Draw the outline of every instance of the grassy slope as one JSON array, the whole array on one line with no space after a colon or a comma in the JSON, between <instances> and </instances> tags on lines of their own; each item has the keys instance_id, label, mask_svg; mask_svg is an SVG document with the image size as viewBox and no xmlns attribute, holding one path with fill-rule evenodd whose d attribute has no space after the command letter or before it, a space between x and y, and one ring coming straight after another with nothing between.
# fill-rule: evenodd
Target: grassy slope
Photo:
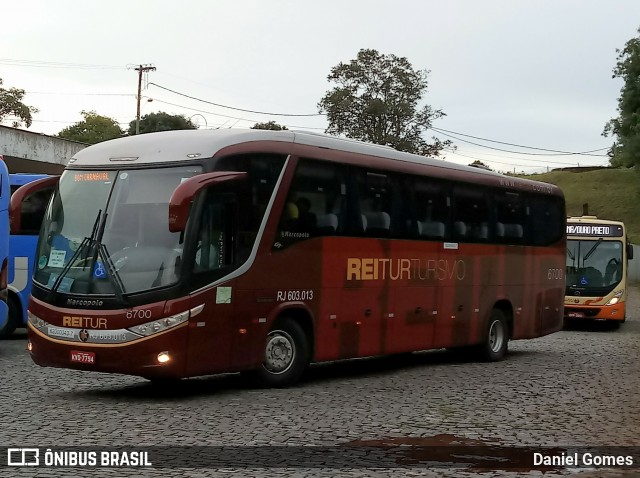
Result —
<instances>
[{"instance_id":1,"label":"grassy slope","mask_svg":"<svg viewBox=\"0 0 640 478\"><path fill-rule=\"evenodd\" d=\"M640 173L630 169L601 169L587 172L554 171L547 173L523 176L527 178L550 183L557 185L562 189L565 195L567 207L567 216L581 216L583 211L582 204L588 202L590 215L595 215L602 219L621 220L626 224L631 243L640 244Z\"/></svg>"}]
</instances>

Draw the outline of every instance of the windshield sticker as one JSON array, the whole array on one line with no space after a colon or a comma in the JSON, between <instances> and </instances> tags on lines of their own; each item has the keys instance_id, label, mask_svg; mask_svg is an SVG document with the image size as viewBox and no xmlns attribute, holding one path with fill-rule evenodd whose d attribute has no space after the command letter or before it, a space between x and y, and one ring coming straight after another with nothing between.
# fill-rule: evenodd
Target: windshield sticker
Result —
<instances>
[{"instance_id":1,"label":"windshield sticker","mask_svg":"<svg viewBox=\"0 0 640 478\"><path fill-rule=\"evenodd\" d=\"M230 304L231 302L232 287L218 287L216 293L216 303L219 304Z\"/></svg>"},{"instance_id":2,"label":"windshield sticker","mask_svg":"<svg viewBox=\"0 0 640 478\"><path fill-rule=\"evenodd\" d=\"M70 292L74 279L69 277L64 277L61 281L57 291L62 292ZM52 288L56 281L59 276L58 274L51 274L47 283L47 287Z\"/></svg>"},{"instance_id":3,"label":"windshield sticker","mask_svg":"<svg viewBox=\"0 0 640 478\"><path fill-rule=\"evenodd\" d=\"M64 262L66 255L66 251L62 250L56 250L54 249L50 252L48 264L50 267L54 267L59 268L64 267Z\"/></svg>"},{"instance_id":4,"label":"windshield sticker","mask_svg":"<svg viewBox=\"0 0 640 478\"><path fill-rule=\"evenodd\" d=\"M47 264L47 257L43 255L39 257L38 263L38 267L39 269L43 269Z\"/></svg>"},{"instance_id":5,"label":"windshield sticker","mask_svg":"<svg viewBox=\"0 0 640 478\"><path fill-rule=\"evenodd\" d=\"M102 262L99 261L95 263L93 270L93 277L97 279L103 279L107 277L106 269L105 268Z\"/></svg>"}]
</instances>

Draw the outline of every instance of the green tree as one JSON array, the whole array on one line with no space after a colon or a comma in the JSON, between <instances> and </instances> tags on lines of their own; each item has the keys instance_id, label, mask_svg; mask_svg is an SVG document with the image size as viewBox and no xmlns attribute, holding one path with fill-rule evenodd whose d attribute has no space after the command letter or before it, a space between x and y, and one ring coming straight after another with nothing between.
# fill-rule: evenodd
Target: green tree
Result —
<instances>
[{"instance_id":1,"label":"green tree","mask_svg":"<svg viewBox=\"0 0 640 478\"><path fill-rule=\"evenodd\" d=\"M183 115L172 115L165 112L159 112L155 113L150 113L141 117L139 127L139 134L174 130L197 129L197 125ZM132 120L129 125L128 134L131 135L136 135L136 120Z\"/></svg>"},{"instance_id":2,"label":"green tree","mask_svg":"<svg viewBox=\"0 0 640 478\"><path fill-rule=\"evenodd\" d=\"M474 160L473 162L468 165L471 166L476 166L484 169L491 170L492 170L488 165L480 160Z\"/></svg>"},{"instance_id":3,"label":"green tree","mask_svg":"<svg viewBox=\"0 0 640 478\"><path fill-rule=\"evenodd\" d=\"M363 49L358 52L356 60L334 66L326 79L337 84L332 90L328 91L318 104L320 111L326 113L329 124L326 132L330 134L341 134L351 138L391 146L398 150L424 155L437 156L444 147L452 145L450 140L442 141L433 136L431 145L422 137L422 133L431 127L433 121L446 115L440 110L435 110L430 105L418 106L428 87L428 70L415 70L406 58L393 55L384 55L373 49Z\"/></svg>"},{"instance_id":4,"label":"green tree","mask_svg":"<svg viewBox=\"0 0 640 478\"><path fill-rule=\"evenodd\" d=\"M84 120L65 128L58 133L58 137L70 140L91 144L95 144L104 141L121 137L125 134L120 127L116 120L105 116L99 115L94 111L83 111L81 111Z\"/></svg>"},{"instance_id":5,"label":"green tree","mask_svg":"<svg viewBox=\"0 0 640 478\"><path fill-rule=\"evenodd\" d=\"M24 123L27 128L31 126L33 120L31 115L39 112L37 108L25 105L22 100L25 94L25 90L14 88L6 89L2 87L3 81L0 77L0 122L4 120L7 116L13 116L12 126L16 128L21 126Z\"/></svg>"},{"instance_id":6,"label":"green tree","mask_svg":"<svg viewBox=\"0 0 640 478\"><path fill-rule=\"evenodd\" d=\"M276 130L285 130L289 129L285 126L279 124L274 121L269 121L267 122L259 122L254 124L250 129Z\"/></svg>"},{"instance_id":7,"label":"green tree","mask_svg":"<svg viewBox=\"0 0 640 478\"><path fill-rule=\"evenodd\" d=\"M618 109L619 116L610 120L605 126L602 136L615 135L616 139L609 152L611 166L619 167L623 166L628 167L640 165L640 37L636 36L628 41L623 50L616 50L618 55L612 78L622 78L624 82L618 101Z\"/></svg>"}]
</instances>

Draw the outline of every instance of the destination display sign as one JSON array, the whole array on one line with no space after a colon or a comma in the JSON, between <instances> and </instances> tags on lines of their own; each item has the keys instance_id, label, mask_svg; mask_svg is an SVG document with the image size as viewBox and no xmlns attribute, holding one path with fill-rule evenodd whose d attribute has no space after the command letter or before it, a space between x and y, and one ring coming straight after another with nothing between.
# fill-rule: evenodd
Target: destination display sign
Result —
<instances>
[{"instance_id":1,"label":"destination display sign","mask_svg":"<svg viewBox=\"0 0 640 478\"><path fill-rule=\"evenodd\" d=\"M578 224L567 224L566 232L568 236L581 236L604 237L623 237L623 227L619 225L593 224L584 223Z\"/></svg>"}]
</instances>

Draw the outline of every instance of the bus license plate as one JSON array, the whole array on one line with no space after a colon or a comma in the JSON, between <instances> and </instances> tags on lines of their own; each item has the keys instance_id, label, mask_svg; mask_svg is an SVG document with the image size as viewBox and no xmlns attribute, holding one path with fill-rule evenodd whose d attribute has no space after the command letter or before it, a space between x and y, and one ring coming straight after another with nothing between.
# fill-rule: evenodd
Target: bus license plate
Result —
<instances>
[{"instance_id":1,"label":"bus license plate","mask_svg":"<svg viewBox=\"0 0 640 478\"><path fill-rule=\"evenodd\" d=\"M70 353L71 362L90 364L95 364L95 353L93 352L73 351L73 349Z\"/></svg>"},{"instance_id":2,"label":"bus license plate","mask_svg":"<svg viewBox=\"0 0 640 478\"><path fill-rule=\"evenodd\" d=\"M568 312L568 317L573 318L583 318L584 316L585 315L581 312L570 312L569 314Z\"/></svg>"}]
</instances>

